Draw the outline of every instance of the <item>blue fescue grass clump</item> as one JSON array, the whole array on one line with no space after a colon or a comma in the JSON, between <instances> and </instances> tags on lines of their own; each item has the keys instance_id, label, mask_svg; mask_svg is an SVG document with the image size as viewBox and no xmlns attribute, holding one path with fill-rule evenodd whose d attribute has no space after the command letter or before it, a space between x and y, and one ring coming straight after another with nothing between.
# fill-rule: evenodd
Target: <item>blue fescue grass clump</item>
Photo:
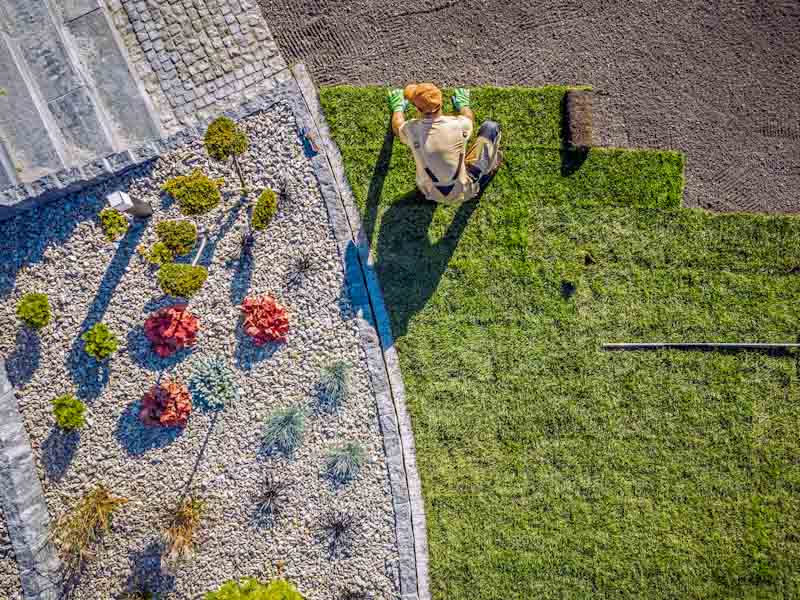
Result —
<instances>
[{"instance_id":1,"label":"blue fescue grass clump","mask_svg":"<svg viewBox=\"0 0 800 600\"><path fill-rule=\"evenodd\" d=\"M344 361L337 361L324 367L321 372L319 387L319 402L321 407L326 411L331 412L340 406L347 398L349 393L350 375L350 365Z\"/></svg>"},{"instance_id":2,"label":"blue fescue grass clump","mask_svg":"<svg viewBox=\"0 0 800 600\"><path fill-rule=\"evenodd\" d=\"M269 449L276 449L287 454L292 452L299 444L302 438L305 420L305 412L300 408L294 406L274 412L268 419L264 431L264 446Z\"/></svg>"},{"instance_id":3,"label":"blue fescue grass clump","mask_svg":"<svg viewBox=\"0 0 800 600\"><path fill-rule=\"evenodd\" d=\"M240 391L235 379L234 372L220 355L212 357L201 357L194 362L189 384L195 403L200 409L218 411L238 400Z\"/></svg>"},{"instance_id":4,"label":"blue fescue grass clump","mask_svg":"<svg viewBox=\"0 0 800 600\"><path fill-rule=\"evenodd\" d=\"M364 451L362 447L355 443L349 443L341 447L335 448L328 454L325 465L326 473L331 480L337 483L346 483L353 479L357 476L364 461Z\"/></svg>"}]
</instances>

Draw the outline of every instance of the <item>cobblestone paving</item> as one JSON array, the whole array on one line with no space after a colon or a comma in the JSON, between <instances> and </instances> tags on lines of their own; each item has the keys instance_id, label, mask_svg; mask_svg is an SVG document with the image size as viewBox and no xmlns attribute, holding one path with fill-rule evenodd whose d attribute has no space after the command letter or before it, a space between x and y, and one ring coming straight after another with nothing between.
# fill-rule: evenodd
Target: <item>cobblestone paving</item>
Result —
<instances>
[{"instance_id":1,"label":"cobblestone paving","mask_svg":"<svg viewBox=\"0 0 800 600\"><path fill-rule=\"evenodd\" d=\"M195 120L217 114L273 87L275 83L289 77L284 61L255 2L245 0L106 0L115 24L123 36L130 58L159 112L166 131L172 131Z\"/></svg>"}]
</instances>

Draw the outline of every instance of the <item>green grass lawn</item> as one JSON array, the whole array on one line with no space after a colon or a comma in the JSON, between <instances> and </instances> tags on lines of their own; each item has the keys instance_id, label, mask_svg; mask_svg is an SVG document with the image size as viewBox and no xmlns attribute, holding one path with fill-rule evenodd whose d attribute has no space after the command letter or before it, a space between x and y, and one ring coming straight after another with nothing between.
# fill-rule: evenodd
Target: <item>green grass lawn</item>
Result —
<instances>
[{"instance_id":1,"label":"green grass lawn","mask_svg":"<svg viewBox=\"0 0 800 600\"><path fill-rule=\"evenodd\" d=\"M474 90L477 119L495 118L503 128L507 162L479 202L440 208L415 197L413 161L407 148L385 136L389 117L382 88L322 88L322 102L370 237L401 360L412 416L427 512L434 598L443 600L633 597L662 598L767 598L800 596L800 391L796 358L755 353L656 352L612 353L599 350L603 341L797 341L800 327L800 222L793 218L744 215L716 216L679 207L683 182L683 156L672 152L595 149L573 173L563 170L560 145L562 88Z\"/></svg>"}]
</instances>

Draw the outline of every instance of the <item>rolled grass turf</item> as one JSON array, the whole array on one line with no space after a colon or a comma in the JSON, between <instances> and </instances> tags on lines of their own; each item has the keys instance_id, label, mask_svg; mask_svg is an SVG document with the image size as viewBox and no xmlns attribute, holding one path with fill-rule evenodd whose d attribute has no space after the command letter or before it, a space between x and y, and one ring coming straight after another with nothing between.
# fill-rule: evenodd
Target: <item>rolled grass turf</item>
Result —
<instances>
[{"instance_id":1,"label":"rolled grass turf","mask_svg":"<svg viewBox=\"0 0 800 600\"><path fill-rule=\"evenodd\" d=\"M413 162L407 149L388 135L384 88L322 88L322 103L363 216L392 323L411 410L428 520L433 595L437 600L620 597L676 598L789 597L800 594L800 467L798 362L793 354L664 351L619 353L601 351L602 341L797 341L800 318L800 223L792 217L714 214L680 208L684 157L674 152L593 149L579 162L565 160L561 145L563 88L475 90L473 97L478 120L493 118L503 127L506 164L481 199L453 209L424 202L415 195Z\"/></svg>"}]
</instances>

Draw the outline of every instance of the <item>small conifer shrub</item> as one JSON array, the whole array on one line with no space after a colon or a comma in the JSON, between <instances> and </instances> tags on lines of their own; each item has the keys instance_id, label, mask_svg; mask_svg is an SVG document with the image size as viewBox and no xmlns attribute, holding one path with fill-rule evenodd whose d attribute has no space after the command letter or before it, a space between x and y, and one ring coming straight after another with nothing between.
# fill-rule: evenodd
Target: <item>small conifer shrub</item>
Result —
<instances>
[{"instance_id":1,"label":"small conifer shrub","mask_svg":"<svg viewBox=\"0 0 800 600\"><path fill-rule=\"evenodd\" d=\"M301 441L305 422L305 414L303 410L297 407L290 407L275 412L268 418L264 433L264 443L267 448L275 448L285 453L291 453Z\"/></svg>"},{"instance_id":2,"label":"small conifer shrub","mask_svg":"<svg viewBox=\"0 0 800 600\"><path fill-rule=\"evenodd\" d=\"M294 585L283 579L277 579L267 584L263 584L254 579L245 579L239 582L231 581L224 584L216 591L207 593L203 600L304 600L303 596L298 592Z\"/></svg>"},{"instance_id":3,"label":"small conifer shrub","mask_svg":"<svg viewBox=\"0 0 800 600\"><path fill-rule=\"evenodd\" d=\"M106 236L110 241L114 241L119 237L127 232L129 225L127 218L121 213L113 209L107 208L101 211L99 215L101 226Z\"/></svg>"},{"instance_id":4,"label":"small conifer shrub","mask_svg":"<svg viewBox=\"0 0 800 600\"><path fill-rule=\"evenodd\" d=\"M73 396L68 394L56 398L51 401L53 408L54 417L59 428L66 431L70 431L78 429L84 426L86 406L83 402Z\"/></svg>"},{"instance_id":5,"label":"small conifer shrub","mask_svg":"<svg viewBox=\"0 0 800 600\"><path fill-rule=\"evenodd\" d=\"M161 290L166 294L179 298L189 298L199 291L202 287L208 275L207 271L204 267L185 264L171 263L162 266L158 271L157 278Z\"/></svg>"},{"instance_id":6,"label":"small conifer shrub","mask_svg":"<svg viewBox=\"0 0 800 600\"><path fill-rule=\"evenodd\" d=\"M110 357L118 348L118 339L104 323L98 323L82 335L82 339L84 342L84 349L87 354L99 361L102 361Z\"/></svg>"},{"instance_id":7,"label":"small conifer shrub","mask_svg":"<svg viewBox=\"0 0 800 600\"><path fill-rule=\"evenodd\" d=\"M222 116L214 120L209 126L205 135L204 141L206 149L210 157L219 161L227 161L229 158L233 158L234 165L240 180L242 191L246 193L247 187L238 160L239 156L248 150L249 143L247 137L230 118Z\"/></svg>"},{"instance_id":8,"label":"small conifer shrub","mask_svg":"<svg viewBox=\"0 0 800 600\"><path fill-rule=\"evenodd\" d=\"M45 326L49 323L51 316L51 311L47 294L37 293L28 293L23 296L17 305L16 312L20 320L31 328L39 329Z\"/></svg>"},{"instance_id":9,"label":"small conifer shrub","mask_svg":"<svg viewBox=\"0 0 800 600\"><path fill-rule=\"evenodd\" d=\"M174 256L180 256L188 254L192 249L196 243L198 234L196 225L190 221L184 220L170 220L159 223L156 227L156 232L161 242L171 251Z\"/></svg>"},{"instance_id":10,"label":"small conifer shrub","mask_svg":"<svg viewBox=\"0 0 800 600\"><path fill-rule=\"evenodd\" d=\"M150 249L144 253L145 259L153 265L160 266L167 264L173 261L174 257L173 253L164 243L159 241L154 243Z\"/></svg>"},{"instance_id":11,"label":"small conifer shrub","mask_svg":"<svg viewBox=\"0 0 800 600\"><path fill-rule=\"evenodd\" d=\"M208 410L220 410L237 400L239 396L239 389L232 370L221 356L201 357L194 362L189 384L196 403L199 407Z\"/></svg>"},{"instance_id":12,"label":"small conifer shrub","mask_svg":"<svg viewBox=\"0 0 800 600\"><path fill-rule=\"evenodd\" d=\"M331 480L337 483L346 483L356 477L364 461L364 451L362 447L354 443L349 443L344 446L336 448L330 451L326 460L325 465L326 473Z\"/></svg>"},{"instance_id":13,"label":"small conifer shrub","mask_svg":"<svg viewBox=\"0 0 800 600\"><path fill-rule=\"evenodd\" d=\"M252 227L256 230L262 230L266 228L272 220L277 212L277 196L274 191L267 189L262 192L257 201L252 216Z\"/></svg>"},{"instance_id":14,"label":"small conifer shrub","mask_svg":"<svg viewBox=\"0 0 800 600\"><path fill-rule=\"evenodd\" d=\"M165 183L163 190L175 198L182 213L188 216L205 214L218 206L221 200L220 189L224 183L224 179L212 180L199 169L195 169L189 176L176 176Z\"/></svg>"}]
</instances>

